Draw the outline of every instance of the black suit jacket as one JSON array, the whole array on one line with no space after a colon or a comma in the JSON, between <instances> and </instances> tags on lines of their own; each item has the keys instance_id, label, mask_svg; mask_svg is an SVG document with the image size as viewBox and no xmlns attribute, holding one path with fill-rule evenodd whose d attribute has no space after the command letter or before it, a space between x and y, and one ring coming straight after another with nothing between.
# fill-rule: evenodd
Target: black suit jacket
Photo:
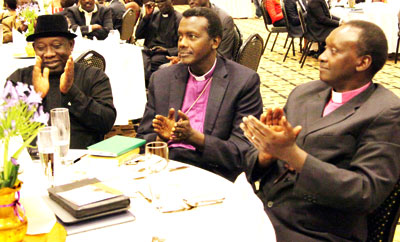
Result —
<instances>
[{"instance_id":1,"label":"black suit jacket","mask_svg":"<svg viewBox=\"0 0 400 242\"><path fill-rule=\"evenodd\" d=\"M109 6L108 7L110 8L112 12L112 16L113 28L118 30L121 31L122 23L122 18L126 10L126 9L123 3L118 0L112 0Z\"/></svg>"},{"instance_id":2,"label":"black suit jacket","mask_svg":"<svg viewBox=\"0 0 400 242\"><path fill-rule=\"evenodd\" d=\"M144 44L148 49L154 47L153 41L158 35L160 31L166 33L166 37L164 40L166 44L165 46L161 46L168 50L168 56L177 56L178 50L177 46L178 44L178 30L179 24L182 18L182 14L174 10L173 15L172 13L172 18L168 24L167 28L161 31L160 27L161 12L157 11L150 15L151 16L146 16L141 19L136 29L135 33L136 39L145 39Z\"/></svg>"},{"instance_id":3,"label":"black suit jacket","mask_svg":"<svg viewBox=\"0 0 400 242\"><path fill-rule=\"evenodd\" d=\"M278 241L365 241L367 233L367 215L383 202L393 188L399 177L400 171L400 130L400 101L398 97L388 90L378 84L372 84L364 91L328 115L322 117L323 110L330 97L331 87L320 80L297 86L289 96L285 109L285 113L288 120L293 126L302 125L302 130L296 140L297 145L308 153L305 163L300 173L286 175L279 182L275 182L277 178L283 174L285 170L282 160L277 162L270 166L268 170L262 172L260 189L257 193L264 203L265 209L275 229ZM258 152L248 152L252 165L256 162ZM252 174L251 181L258 179L252 171L247 174Z\"/></svg>"},{"instance_id":4,"label":"black suit jacket","mask_svg":"<svg viewBox=\"0 0 400 242\"><path fill-rule=\"evenodd\" d=\"M244 156L251 145L245 137L239 126L245 116L252 115L259 117L263 109L259 86L260 82L258 74L248 68L221 57L218 57L212 80L204 124L205 144L204 151L196 151L180 148L170 148L170 158L176 160L192 164L219 174L231 180L235 179L238 174L246 167ZM167 117L169 108L173 108L177 111L181 109L189 76L188 67L182 64L177 64L172 66L158 70L151 76L148 95L148 99L144 115L138 130L138 137L144 138L148 141L154 141L157 136L152 127L152 121L157 113Z\"/></svg>"},{"instance_id":5,"label":"black suit jacket","mask_svg":"<svg viewBox=\"0 0 400 242\"><path fill-rule=\"evenodd\" d=\"M339 19L335 17L330 14L329 8L325 0L309 0L307 7L307 11L308 13L306 21L308 26L308 29L315 38L319 41L324 42L326 38L330 33L334 29L339 26Z\"/></svg>"},{"instance_id":6,"label":"black suit jacket","mask_svg":"<svg viewBox=\"0 0 400 242\"><path fill-rule=\"evenodd\" d=\"M91 24L99 24L103 28L89 32L89 26L86 25L85 17L84 13L80 11L78 6L74 6L67 9L67 16L71 23L71 28L74 32L78 27L80 27L82 35L86 36L91 39L95 37L99 40L104 40L108 35L109 31L113 29L112 16L112 12L110 8L106 7L97 4L97 12L93 13L91 21Z\"/></svg>"}]
</instances>

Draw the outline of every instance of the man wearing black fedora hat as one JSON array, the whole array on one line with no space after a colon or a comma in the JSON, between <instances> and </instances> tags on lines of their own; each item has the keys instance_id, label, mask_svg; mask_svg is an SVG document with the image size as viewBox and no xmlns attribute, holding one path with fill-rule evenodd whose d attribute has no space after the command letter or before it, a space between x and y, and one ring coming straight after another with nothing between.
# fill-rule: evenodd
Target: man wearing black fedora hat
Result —
<instances>
[{"instance_id":1,"label":"man wearing black fedora hat","mask_svg":"<svg viewBox=\"0 0 400 242\"><path fill-rule=\"evenodd\" d=\"M70 148L84 148L103 139L104 134L111 130L116 117L116 109L114 108L111 88L109 79L103 71L97 68L86 66L78 63L74 63L71 55L74 45L74 39L76 35L69 32L66 18L61 15L43 15L38 17L34 34L27 37L27 41L32 41L36 56L36 65L16 70L8 79L15 83L21 82L33 85L36 91L41 93L45 110L45 112L57 107L64 107L69 109L71 126L71 135Z\"/></svg>"}]
</instances>

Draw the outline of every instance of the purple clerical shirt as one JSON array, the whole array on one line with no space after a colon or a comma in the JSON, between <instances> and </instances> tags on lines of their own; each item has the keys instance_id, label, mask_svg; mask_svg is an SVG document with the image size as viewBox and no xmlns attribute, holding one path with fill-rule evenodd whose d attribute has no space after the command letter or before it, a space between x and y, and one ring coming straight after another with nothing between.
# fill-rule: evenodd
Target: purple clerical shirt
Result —
<instances>
[{"instance_id":1,"label":"purple clerical shirt","mask_svg":"<svg viewBox=\"0 0 400 242\"><path fill-rule=\"evenodd\" d=\"M332 89L331 97L330 101L326 104L325 109L324 107L323 117L327 115L335 110L356 96L368 88L371 83L372 82L370 82L365 85L357 89L341 93L336 92Z\"/></svg>"},{"instance_id":2,"label":"purple clerical shirt","mask_svg":"<svg viewBox=\"0 0 400 242\"><path fill-rule=\"evenodd\" d=\"M199 132L203 133L204 124L208 99L210 91L213 73L215 69L216 63L216 59L214 64L210 70L202 76L196 76L191 72L188 66L189 73L189 77L185 93L183 104L181 110L183 112L189 117L191 127ZM176 142L168 141L169 147L180 147L195 150L195 147L184 142Z\"/></svg>"}]
</instances>

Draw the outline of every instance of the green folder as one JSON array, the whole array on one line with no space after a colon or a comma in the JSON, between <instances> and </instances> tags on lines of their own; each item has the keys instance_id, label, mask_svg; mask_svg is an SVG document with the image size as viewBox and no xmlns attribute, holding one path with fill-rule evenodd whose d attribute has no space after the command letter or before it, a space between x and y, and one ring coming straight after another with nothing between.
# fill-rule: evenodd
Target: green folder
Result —
<instances>
[{"instance_id":1,"label":"green folder","mask_svg":"<svg viewBox=\"0 0 400 242\"><path fill-rule=\"evenodd\" d=\"M100 156L115 157L119 156L129 151L137 148L145 144L147 142L143 139L135 138L124 136L116 135L112 137L87 147L89 154L94 155Z\"/></svg>"}]
</instances>

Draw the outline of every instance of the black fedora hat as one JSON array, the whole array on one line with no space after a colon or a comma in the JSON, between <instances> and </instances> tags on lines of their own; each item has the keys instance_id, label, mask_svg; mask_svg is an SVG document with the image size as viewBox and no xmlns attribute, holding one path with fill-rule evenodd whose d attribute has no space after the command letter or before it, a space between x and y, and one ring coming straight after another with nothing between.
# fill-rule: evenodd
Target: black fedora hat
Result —
<instances>
[{"instance_id":1,"label":"black fedora hat","mask_svg":"<svg viewBox=\"0 0 400 242\"><path fill-rule=\"evenodd\" d=\"M68 31L68 23L65 16L61 15L42 15L37 18L37 22L35 28L35 32L31 35L26 38L27 41L33 41L37 38L46 37L65 37L69 39L72 39L76 37L76 35Z\"/></svg>"}]
</instances>

